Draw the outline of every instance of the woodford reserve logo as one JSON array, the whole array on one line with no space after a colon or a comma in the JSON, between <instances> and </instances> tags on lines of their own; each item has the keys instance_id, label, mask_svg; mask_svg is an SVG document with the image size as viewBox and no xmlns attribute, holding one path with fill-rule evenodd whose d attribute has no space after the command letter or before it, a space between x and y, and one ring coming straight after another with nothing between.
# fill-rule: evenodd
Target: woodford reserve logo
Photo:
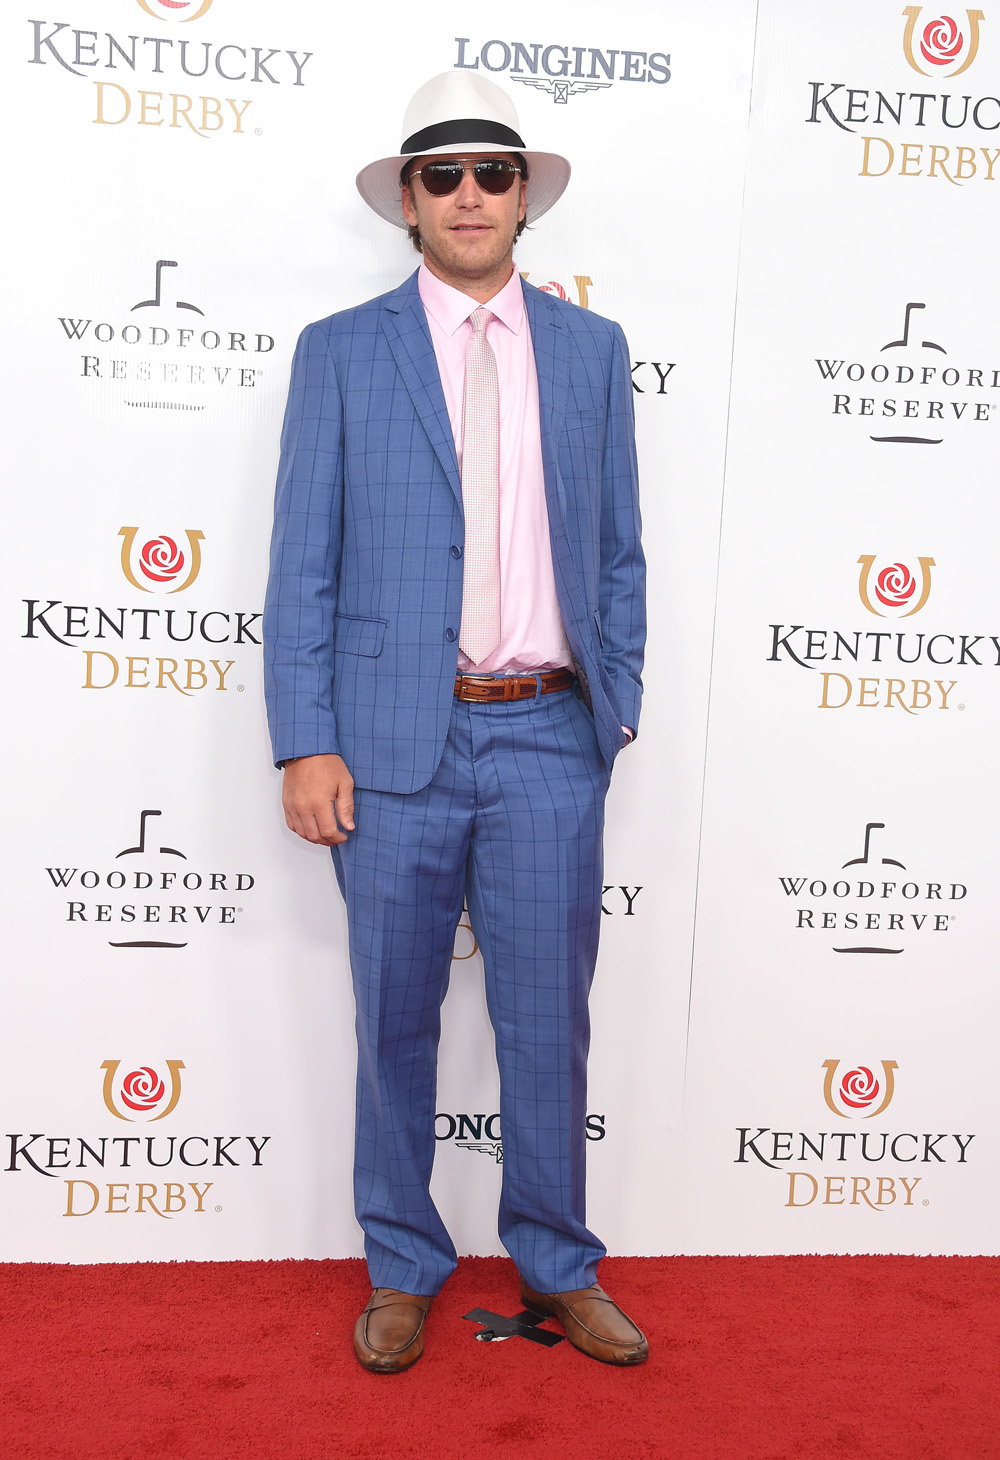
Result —
<instances>
[{"instance_id":1,"label":"woodford reserve logo","mask_svg":"<svg viewBox=\"0 0 1000 1460\"><path fill-rule=\"evenodd\" d=\"M965 83L959 83L955 93L920 88L911 90L912 75L905 89L847 86L843 81L811 81L807 124L832 124L841 131L855 135L861 144L851 163L862 178L925 178L956 187L975 182L996 180L1000 146L983 145L1000 124L1000 98L993 95L957 94ZM979 52L984 11L970 9L947 15L930 7L908 6L903 10L902 59L908 67L933 83L956 78L971 68Z\"/></svg>"},{"instance_id":2,"label":"woodford reserve logo","mask_svg":"<svg viewBox=\"0 0 1000 1460\"><path fill-rule=\"evenodd\" d=\"M62 900L62 921L78 926L100 927L100 936L110 948L129 950L179 950L187 947L193 935L208 927L234 927L244 911L242 902L257 882L253 874L243 870L207 868L192 861L184 850L164 843L160 808L145 808L138 812L137 841L104 859L66 861L44 868L49 883Z\"/></svg>"},{"instance_id":3,"label":"woodford reserve logo","mask_svg":"<svg viewBox=\"0 0 1000 1460\"><path fill-rule=\"evenodd\" d=\"M990 422L997 408L997 393L1000 389L1000 368L952 359L946 346L936 339L922 338L929 332L924 322L925 302L911 301L904 305L900 337L889 340L869 352L859 351L854 359L841 351L814 358L833 416L854 422L853 429L876 444L936 446L963 430Z\"/></svg>"},{"instance_id":4,"label":"woodford reserve logo","mask_svg":"<svg viewBox=\"0 0 1000 1460\"><path fill-rule=\"evenodd\" d=\"M173 258L134 264L132 304L77 308L56 317L57 336L69 350L74 373L91 400L100 399L116 407L123 404L130 409L200 413L220 402L238 402L243 411L257 398L264 369L261 360L275 349L275 336L259 329L235 328L219 319L199 289L192 292L186 273Z\"/></svg>"},{"instance_id":5,"label":"woodford reserve logo","mask_svg":"<svg viewBox=\"0 0 1000 1460\"><path fill-rule=\"evenodd\" d=\"M924 1192L929 1172L937 1172L942 1165L968 1166L967 1154L975 1135L869 1129L862 1124L884 1114L897 1092L899 1064L891 1059L852 1065L832 1058L822 1062L823 1080L819 1085L826 1108L840 1121L855 1125L824 1131L777 1130L763 1125L737 1127L738 1148L733 1162L755 1170L759 1166L782 1173L788 1180L781 1187L784 1208L840 1207L859 1212L915 1211L930 1204Z\"/></svg>"},{"instance_id":6,"label":"woodford reserve logo","mask_svg":"<svg viewBox=\"0 0 1000 1460\"><path fill-rule=\"evenodd\" d=\"M174 607L172 598L192 588L202 572L206 534L199 528L150 529L128 524L119 527L114 551L127 587L144 595L137 605L87 605L50 597L24 598L25 626L21 638L39 644L52 643L81 652L79 687L86 691L161 691L187 699L206 693L243 692L248 671L259 674L257 652L243 670L227 650L250 646L259 651L261 611ZM162 596L172 601L156 607L149 597Z\"/></svg>"},{"instance_id":7,"label":"woodford reserve logo","mask_svg":"<svg viewBox=\"0 0 1000 1460\"><path fill-rule=\"evenodd\" d=\"M808 627L802 623L771 623L769 663L801 667L814 675L819 710L869 709L884 708L915 717L927 711L965 710L967 695L959 680L951 676L956 672L1000 667L1000 637L994 635L881 627L869 630ZM935 559L922 555L912 564L891 560L884 566L875 554L861 554L857 594L869 614L907 619L926 611ZM919 678L912 675L914 666L922 670Z\"/></svg>"},{"instance_id":8,"label":"woodford reserve logo","mask_svg":"<svg viewBox=\"0 0 1000 1460\"><path fill-rule=\"evenodd\" d=\"M81 119L102 126L136 125L180 136L259 135L263 129L246 116L251 106L256 119L261 97L272 94L272 87L304 87L304 71L313 53L267 46L246 46L200 39L181 29L206 15L209 4L191 5L182 0L136 0L148 17L167 24L152 35L116 35L109 31L76 28L67 22L31 19L28 64L54 68L86 83L90 102ZM243 95L230 94L239 87Z\"/></svg>"},{"instance_id":9,"label":"woodford reserve logo","mask_svg":"<svg viewBox=\"0 0 1000 1460\"><path fill-rule=\"evenodd\" d=\"M221 1213L219 1176L238 1168L260 1169L270 1135L221 1135L176 1133L167 1128L143 1135L140 1128L172 1117L180 1099L183 1061L175 1059L145 1065L110 1058L100 1063L100 1090L105 1112L116 1120L140 1127L129 1133L75 1135L25 1131L5 1134L7 1162L4 1171L22 1176L32 1173L61 1182L63 1218L78 1218L129 1213L167 1219ZM108 1172L125 1172L121 1179L107 1181Z\"/></svg>"},{"instance_id":10,"label":"woodford reserve logo","mask_svg":"<svg viewBox=\"0 0 1000 1460\"><path fill-rule=\"evenodd\" d=\"M811 869L793 866L776 879L792 913L794 930L808 933L810 948L818 943L838 955L901 955L916 942L938 941L934 935L949 933L955 921L957 904L963 903L968 894L967 884L936 872L928 873L894 855L899 849L882 821L868 821L858 839L861 849L842 863Z\"/></svg>"}]
</instances>

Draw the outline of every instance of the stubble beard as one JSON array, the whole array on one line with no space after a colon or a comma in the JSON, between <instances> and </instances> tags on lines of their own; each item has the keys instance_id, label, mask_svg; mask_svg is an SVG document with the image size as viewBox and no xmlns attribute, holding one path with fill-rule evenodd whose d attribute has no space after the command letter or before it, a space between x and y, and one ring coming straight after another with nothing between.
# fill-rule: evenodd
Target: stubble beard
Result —
<instances>
[{"instance_id":1,"label":"stubble beard","mask_svg":"<svg viewBox=\"0 0 1000 1460\"><path fill-rule=\"evenodd\" d=\"M511 259L517 228L516 222L506 233L495 232L491 248L483 255L472 258L446 233L439 248L437 239L428 239L421 235L421 244L425 258L432 260L442 272L469 281L488 278L492 274L500 271L503 265Z\"/></svg>"}]
</instances>

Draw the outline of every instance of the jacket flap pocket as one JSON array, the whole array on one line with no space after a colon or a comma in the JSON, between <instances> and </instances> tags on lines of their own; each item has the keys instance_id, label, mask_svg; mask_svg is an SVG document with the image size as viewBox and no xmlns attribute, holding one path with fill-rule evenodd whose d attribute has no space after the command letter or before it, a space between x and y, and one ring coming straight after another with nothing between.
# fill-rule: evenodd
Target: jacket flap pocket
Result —
<instances>
[{"instance_id":1,"label":"jacket flap pocket","mask_svg":"<svg viewBox=\"0 0 1000 1460\"><path fill-rule=\"evenodd\" d=\"M381 652L387 622L383 620L336 615L334 622L334 651L370 657L375 657Z\"/></svg>"}]
</instances>

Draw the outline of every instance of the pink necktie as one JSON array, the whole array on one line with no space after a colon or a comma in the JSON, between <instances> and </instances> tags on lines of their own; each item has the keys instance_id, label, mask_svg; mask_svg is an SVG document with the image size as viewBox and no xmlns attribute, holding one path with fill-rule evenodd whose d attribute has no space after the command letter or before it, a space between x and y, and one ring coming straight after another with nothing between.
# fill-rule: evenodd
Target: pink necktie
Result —
<instances>
[{"instance_id":1,"label":"pink necktie","mask_svg":"<svg viewBox=\"0 0 1000 1460\"><path fill-rule=\"evenodd\" d=\"M475 665L481 664L498 647L501 635L499 523L499 407L496 359L486 337L486 326L492 315L482 306L470 315L472 333L466 350L462 427L463 453L461 477L465 520L465 538L462 612L459 647Z\"/></svg>"}]
</instances>

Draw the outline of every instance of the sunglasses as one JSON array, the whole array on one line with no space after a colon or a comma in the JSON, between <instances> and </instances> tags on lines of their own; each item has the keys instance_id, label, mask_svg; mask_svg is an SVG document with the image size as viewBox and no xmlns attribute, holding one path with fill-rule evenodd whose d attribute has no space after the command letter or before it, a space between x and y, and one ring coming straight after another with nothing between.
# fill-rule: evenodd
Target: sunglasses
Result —
<instances>
[{"instance_id":1,"label":"sunglasses","mask_svg":"<svg viewBox=\"0 0 1000 1460\"><path fill-rule=\"evenodd\" d=\"M494 195L501 195L507 193L522 170L513 161L496 158L483 158L474 162L446 161L428 163L410 173L410 179L419 176L424 190L435 197L447 196L458 189L466 172L471 171L477 184L484 192Z\"/></svg>"}]
</instances>

